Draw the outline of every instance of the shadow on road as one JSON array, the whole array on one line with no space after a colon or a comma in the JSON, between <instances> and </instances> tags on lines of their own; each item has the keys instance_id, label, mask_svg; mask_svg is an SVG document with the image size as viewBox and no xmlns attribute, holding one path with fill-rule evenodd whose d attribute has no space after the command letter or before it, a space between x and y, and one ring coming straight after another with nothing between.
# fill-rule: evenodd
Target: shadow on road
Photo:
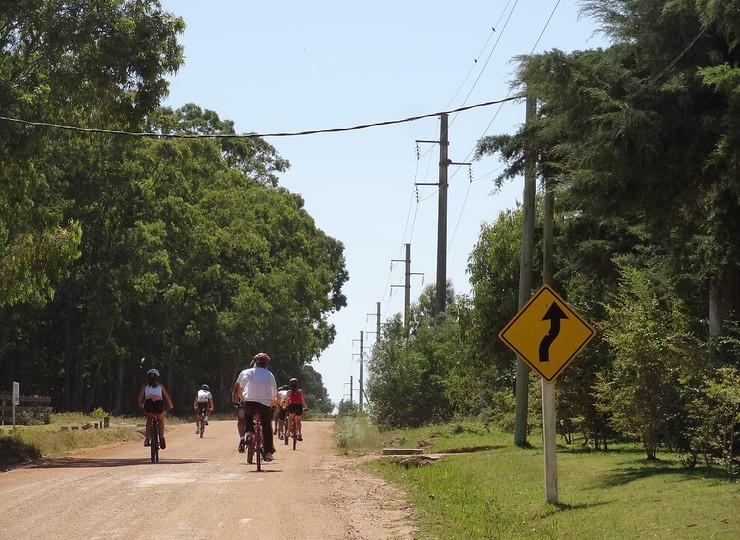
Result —
<instances>
[{"instance_id":1,"label":"shadow on road","mask_svg":"<svg viewBox=\"0 0 740 540\"><path fill-rule=\"evenodd\" d=\"M207 461L202 459L176 459L160 458L159 463L151 463L150 458L146 457L140 458L66 458L52 458L43 460L26 466L26 468L35 468L39 469L48 468L96 468L121 467L137 465L150 465L154 467L161 466L203 463Z\"/></svg>"}]
</instances>

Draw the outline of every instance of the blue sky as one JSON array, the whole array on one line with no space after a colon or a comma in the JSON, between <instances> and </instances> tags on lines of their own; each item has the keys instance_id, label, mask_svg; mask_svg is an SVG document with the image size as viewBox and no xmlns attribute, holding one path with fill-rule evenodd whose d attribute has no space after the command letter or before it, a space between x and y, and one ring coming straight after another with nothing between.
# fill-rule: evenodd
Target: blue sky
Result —
<instances>
[{"instance_id":1,"label":"blue sky","mask_svg":"<svg viewBox=\"0 0 740 540\"><path fill-rule=\"evenodd\" d=\"M556 48L571 52L605 45L592 20L578 17L578 0L460 0L456 2L383 0L362 3L335 0L262 2L243 0L162 0L163 7L183 18L188 26L180 40L185 48L185 66L172 78L167 105L176 108L192 102L234 122L237 132L275 133L342 128L417 117L507 98L517 56ZM350 279L344 289L349 305L330 318L337 330L336 342L313 365L321 374L333 402L349 398L351 376L357 399L361 331L367 346L375 339L376 303L381 301L381 321L403 311L403 288L404 266L405 245L411 243L411 272L420 273L411 279L411 299L415 301L425 285L436 283L437 187L415 185L438 182L439 145L415 141L439 140L439 118L434 116L420 120L353 131L286 137L265 137L292 166L279 180L284 187L303 196L306 208L320 229L343 243ZM447 275L458 293L470 293L466 265L484 222L493 222L502 210L514 207L522 192L521 182L515 182L494 193L493 181L503 165L494 155L468 165L449 168ZM449 160L470 163L476 143L482 136L513 132L524 120L524 103L513 102L449 114Z\"/></svg>"}]
</instances>

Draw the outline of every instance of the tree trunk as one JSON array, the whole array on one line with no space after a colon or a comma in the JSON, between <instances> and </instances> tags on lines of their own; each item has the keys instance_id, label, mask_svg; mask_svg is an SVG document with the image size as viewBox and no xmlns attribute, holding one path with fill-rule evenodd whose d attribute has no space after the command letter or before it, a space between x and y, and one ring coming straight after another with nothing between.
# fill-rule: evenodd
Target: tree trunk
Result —
<instances>
[{"instance_id":1,"label":"tree trunk","mask_svg":"<svg viewBox=\"0 0 740 540\"><path fill-rule=\"evenodd\" d=\"M724 268L722 275L718 277L711 278L709 286L709 332L711 337L716 337L724 335L726 319L734 312L740 309L740 269L737 265Z\"/></svg>"}]
</instances>

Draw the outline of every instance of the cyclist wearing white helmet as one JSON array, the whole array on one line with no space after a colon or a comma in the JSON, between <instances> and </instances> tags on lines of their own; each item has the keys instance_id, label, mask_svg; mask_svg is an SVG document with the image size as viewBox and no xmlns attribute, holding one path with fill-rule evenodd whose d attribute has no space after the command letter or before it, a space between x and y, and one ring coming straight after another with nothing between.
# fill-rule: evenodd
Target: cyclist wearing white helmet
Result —
<instances>
[{"instance_id":1,"label":"cyclist wearing white helmet","mask_svg":"<svg viewBox=\"0 0 740 540\"><path fill-rule=\"evenodd\" d=\"M193 405L195 411L196 435L200 433L200 420L202 415L205 415L205 424L208 425L208 416L214 409L213 399L208 384L203 384L196 394Z\"/></svg>"},{"instance_id":2,"label":"cyclist wearing white helmet","mask_svg":"<svg viewBox=\"0 0 740 540\"><path fill-rule=\"evenodd\" d=\"M237 426L240 438L238 449L240 453L244 453L246 445L251 443L254 430L254 414L259 412L264 439L264 461L272 461L275 450L273 443L273 433L271 426L273 416L272 409L277 403L278 394L276 381L272 373L268 370L270 358L266 353L258 353L254 358L252 363L253 367L243 370L239 375L235 383L232 396L232 402L239 405Z\"/></svg>"},{"instance_id":3,"label":"cyclist wearing white helmet","mask_svg":"<svg viewBox=\"0 0 740 540\"><path fill-rule=\"evenodd\" d=\"M151 420L148 414L152 413L157 414L160 427L160 448L165 450L166 446L164 437L165 431L164 412L165 402L170 412L174 407L170 397L163 384L159 382L160 372L156 369L152 368L147 373L147 381L142 387L137 397L137 405L147 413L147 417L144 446L150 446L150 438Z\"/></svg>"}]
</instances>

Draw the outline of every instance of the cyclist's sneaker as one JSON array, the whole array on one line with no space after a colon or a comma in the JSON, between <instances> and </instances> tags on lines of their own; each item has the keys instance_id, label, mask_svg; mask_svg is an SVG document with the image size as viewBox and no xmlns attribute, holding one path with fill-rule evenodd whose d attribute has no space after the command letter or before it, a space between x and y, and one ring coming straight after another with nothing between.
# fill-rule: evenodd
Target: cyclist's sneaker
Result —
<instances>
[{"instance_id":1,"label":"cyclist's sneaker","mask_svg":"<svg viewBox=\"0 0 740 540\"><path fill-rule=\"evenodd\" d=\"M150 445L150 439L149 437L145 437L144 441L144 445L145 447L149 447Z\"/></svg>"},{"instance_id":2,"label":"cyclist's sneaker","mask_svg":"<svg viewBox=\"0 0 740 540\"><path fill-rule=\"evenodd\" d=\"M247 434L246 432L246 444L252 445L252 442L254 434L252 432L248 432Z\"/></svg>"},{"instance_id":3,"label":"cyclist's sneaker","mask_svg":"<svg viewBox=\"0 0 740 540\"><path fill-rule=\"evenodd\" d=\"M196 428L195 433L197 436L200 432L200 429L198 428Z\"/></svg>"},{"instance_id":4,"label":"cyclist's sneaker","mask_svg":"<svg viewBox=\"0 0 740 540\"><path fill-rule=\"evenodd\" d=\"M278 437L281 441L283 438L283 432L279 432L278 435Z\"/></svg>"},{"instance_id":5,"label":"cyclist's sneaker","mask_svg":"<svg viewBox=\"0 0 740 540\"><path fill-rule=\"evenodd\" d=\"M273 454L268 452L264 454L264 460L267 461L272 461L273 459Z\"/></svg>"},{"instance_id":6,"label":"cyclist's sneaker","mask_svg":"<svg viewBox=\"0 0 740 540\"><path fill-rule=\"evenodd\" d=\"M166 443L164 437L160 437L160 449L164 450L166 447Z\"/></svg>"},{"instance_id":7,"label":"cyclist's sneaker","mask_svg":"<svg viewBox=\"0 0 740 540\"><path fill-rule=\"evenodd\" d=\"M297 440L300 441L304 440L303 439L301 434L298 434L297 436Z\"/></svg>"},{"instance_id":8,"label":"cyclist's sneaker","mask_svg":"<svg viewBox=\"0 0 740 540\"><path fill-rule=\"evenodd\" d=\"M240 439L238 450L239 453L244 453L245 451L245 445L246 443L244 439Z\"/></svg>"}]
</instances>

